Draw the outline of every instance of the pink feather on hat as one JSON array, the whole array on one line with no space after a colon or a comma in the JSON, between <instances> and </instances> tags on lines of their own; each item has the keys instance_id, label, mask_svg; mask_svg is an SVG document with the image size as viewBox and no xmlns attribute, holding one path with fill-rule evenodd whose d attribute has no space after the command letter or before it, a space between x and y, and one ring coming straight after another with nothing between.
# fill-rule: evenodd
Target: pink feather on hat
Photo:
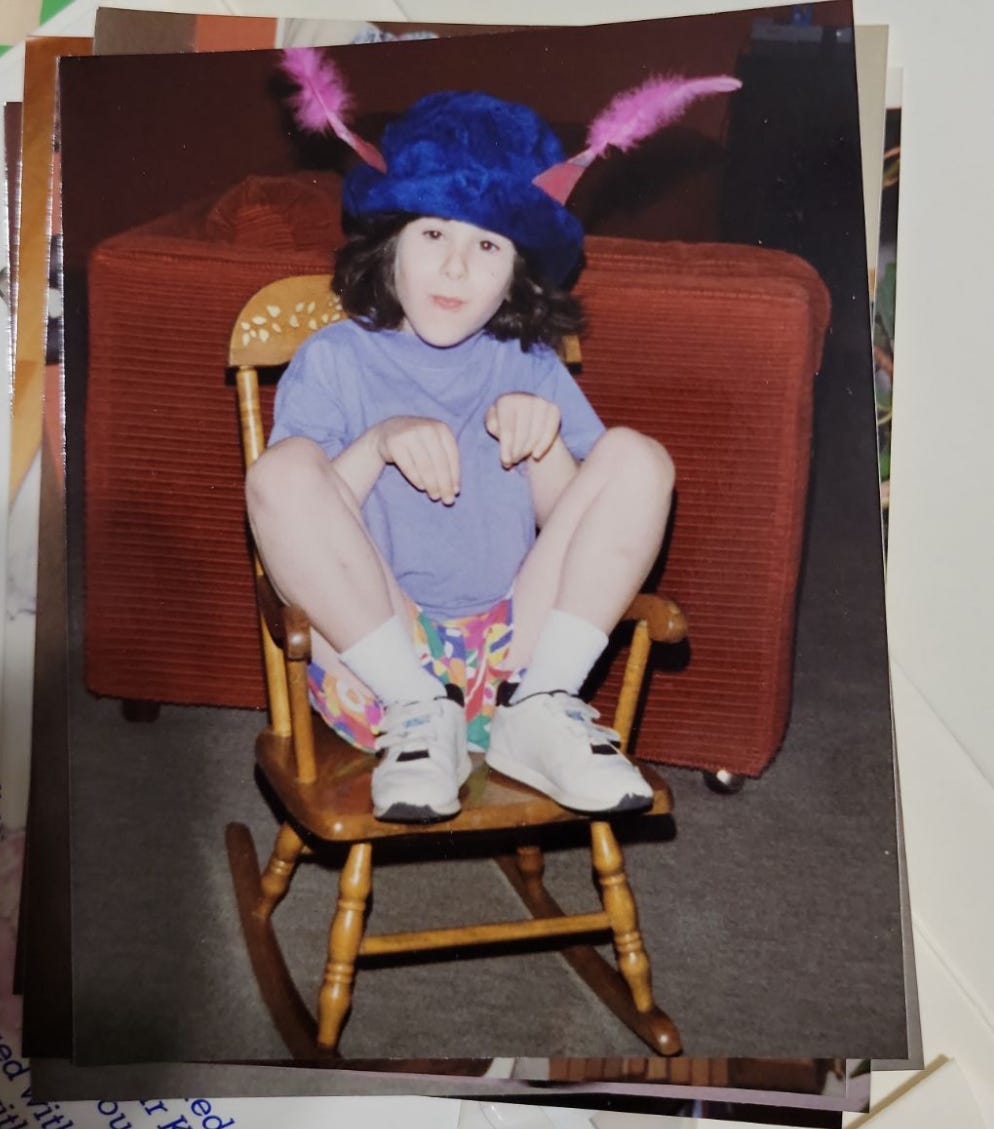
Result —
<instances>
[{"instance_id":1,"label":"pink feather on hat","mask_svg":"<svg viewBox=\"0 0 994 1129\"><path fill-rule=\"evenodd\" d=\"M563 205L586 170L612 146L624 151L630 149L655 132L677 120L695 99L711 94L733 92L741 87L742 81L727 75L688 78L680 76L653 77L637 87L621 92L596 116L589 126L584 150L542 172L531 182Z\"/></svg>"},{"instance_id":2,"label":"pink feather on hat","mask_svg":"<svg viewBox=\"0 0 994 1129\"><path fill-rule=\"evenodd\" d=\"M333 127L333 119L337 117L343 121L354 104L342 76L334 62L319 51L309 48L286 48L282 53L281 67L284 72L300 89L289 101L297 122L303 129L314 132L326 132Z\"/></svg>"},{"instance_id":3,"label":"pink feather on hat","mask_svg":"<svg viewBox=\"0 0 994 1129\"><path fill-rule=\"evenodd\" d=\"M618 94L592 121L588 131L586 152L591 158L601 156L611 145L623 151L632 148L647 137L681 117L690 104L699 98L710 94L731 92L741 88L741 81L728 75L692 78L675 77L654 77L637 87Z\"/></svg>"},{"instance_id":4,"label":"pink feather on hat","mask_svg":"<svg viewBox=\"0 0 994 1129\"><path fill-rule=\"evenodd\" d=\"M331 130L366 162L382 172L386 167L382 156L377 148L351 131L345 120L353 105L352 97L334 61L317 48L302 47L298 48L286 48L282 51L281 66L284 72L297 86L298 90L289 101L298 125L304 130L321 133Z\"/></svg>"}]
</instances>

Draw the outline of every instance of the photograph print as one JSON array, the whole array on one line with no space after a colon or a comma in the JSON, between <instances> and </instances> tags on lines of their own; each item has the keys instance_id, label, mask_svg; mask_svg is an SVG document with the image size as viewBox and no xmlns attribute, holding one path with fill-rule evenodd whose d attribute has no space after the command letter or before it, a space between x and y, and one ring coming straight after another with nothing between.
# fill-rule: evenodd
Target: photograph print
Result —
<instances>
[{"instance_id":1,"label":"photograph print","mask_svg":"<svg viewBox=\"0 0 994 1129\"><path fill-rule=\"evenodd\" d=\"M291 101L309 79L278 51L66 59L60 73L64 261L74 1060L87 1064L160 1061L442 1062L479 1073L493 1056L576 1059L683 1053L691 1057L902 1058L908 1046L851 7L829 1L800 27L780 8L667 20L330 48L301 57L320 83L332 63L349 101L325 100L327 124L301 121ZM719 77L668 120L621 134L654 91ZM291 659L266 681L249 526L269 579L264 614ZM261 378L259 421L248 423L249 512L237 394L249 369ZM390 382L421 374L408 405ZM630 604L643 627L612 629ZM483 383L507 361L507 385Z\"/></svg>"}]
</instances>

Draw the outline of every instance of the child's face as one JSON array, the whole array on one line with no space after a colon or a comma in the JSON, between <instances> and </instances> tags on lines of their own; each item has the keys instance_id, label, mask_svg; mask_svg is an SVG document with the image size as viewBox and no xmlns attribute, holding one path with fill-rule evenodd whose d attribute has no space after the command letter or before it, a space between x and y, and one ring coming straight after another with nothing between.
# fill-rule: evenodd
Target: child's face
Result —
<instances>
[{"instance_id":1,"label":"child's face","mask_svg":"<svg viewBox=\"0 0 994 1129\"><path fill-rule=\"evenodd\" d=\"M514 244L507 238L462 221L420 217L403 228L398 238L394 271L395 290L405 316L402 328L417 335L433 346L446 347L458 344L484 327L501 306L509 292L516 254Z\"/></svg>"}]
</instances>

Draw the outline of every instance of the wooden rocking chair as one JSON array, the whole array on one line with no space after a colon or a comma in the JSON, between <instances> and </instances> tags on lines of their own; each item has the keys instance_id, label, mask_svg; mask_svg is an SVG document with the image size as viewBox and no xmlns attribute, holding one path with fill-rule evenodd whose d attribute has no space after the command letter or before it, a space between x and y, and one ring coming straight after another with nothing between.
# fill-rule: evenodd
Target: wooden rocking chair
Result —
<instances>
[{"instance_id":1,"label":"wooden rocking chair","mask_svg":"<svg viewBox=\"0 0 994 1129\"><path fill-rule=\"evenodd\" d=\"M653 1003L649 963L638 927L636 905L625 874L622 854L609 822L568 811L547 797L489 771L480 755L474 755L474 770L462 792L462 811L449 821L427 825L389 824L372 818L370 777L376 758L347 744L322 724L314 725L306 688L311 635L304 613L279 601L255 558L270 716L270 722L256 740L257 763L286 813L269 860L261 872L248 828L230 823L226 837L241 919L256 978L278 1029L295 1059L335 1058L352 995L357 960L369 956L465 949L470 946L535 939L612 936L617 957L617 972L590 945L568 944L563 954L608 1007L657 1054L676 1055L682 1050L675 1023ZM389 838L444 837L455 854L461 832L508 831L519 845L495 859L533 916L529 919L380 935L365 933L366 908L371 892L373 843ZM257 369L285 364L308 334L343 316L330 287L329 275L287 278L260 289L239 314L230 342L229 365L235 368L246 466L259 456L264 444ZM341 875L315 1020L295 989L273 932L271 914L286 893L299 858L324 841L351 844ZM543 854L537 842L542 827L573 821L589 822L593 867L601 888L602 907L590 913L565 914L543 886ZM657 596L639 595L627 615L636 621L614 723L627 749L651 642L678 642L687 630L677 605ZM655 787L653 807L630 820L670 813L671 792L651 768L642 768ZM520 845L522 828L528 830L528 845Z\"/></svg>"}]
</instances>

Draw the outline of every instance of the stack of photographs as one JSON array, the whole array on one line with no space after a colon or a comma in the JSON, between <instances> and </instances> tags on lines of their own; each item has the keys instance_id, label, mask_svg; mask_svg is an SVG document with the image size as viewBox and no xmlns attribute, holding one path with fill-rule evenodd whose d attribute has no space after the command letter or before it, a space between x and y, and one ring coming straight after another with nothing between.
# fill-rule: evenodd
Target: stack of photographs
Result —
<instances>
[{"instance_id":1,"label":"stack of photographs","mask_svg":"<svg viewBox=\"0 0 994 1129\"><path fill-rule=\"evenodd\" d=\"M627 1113L831 1126L868 1105L870 1064L921 1065L887 672L878 432L887 437L882 334L893 327L895 120L883 131L886 36L855 28L847 0L582 27L537 28L209 16L99 9L92 38L35 37L25 44L22 96L6 98L5 133L12 410L3 760L4 956L18 987L0 1014L4 1111L20 1117L71 1109L74 1125L260 1125L276 1116L296 1127L360 1095L395 1099L404 1124L509 1124L591 1124L601 1129ZM340 181L355 156L333 137L302 134L288 112L280 49L319 46L349 80L356 133L373 141L415 99L440 89L478 89L538 110L571 154L611 96L657 75L735 75L740 90L695 104L670 128L593 166L569 201L588 237L576 288L588 313L574 377L608 423L644 429L666 444L677 466L675 505L652 583L682 606L687 641L654 647L632 753L669 785L672 812L617 823L657 1002L678 1034L663 1048L586 982L584 968L615 959L604 933L570 946L505 943L361 965L337 1057L318 1052L307 1015L319 996L344 849L313 850L275 914L264 956L241 907L230 826L242 827L265 863L284 814L253 762L266 707L228 344L240 309L261 286L289 274L326 275L340 239ZM382 846L369 925L389 932L522 917L520 892L493 858L509 849L479 835L455 858L456 842L413 836ZM584 826L548 838L544 882L568 914L596 905ZM872 316L863 202L883 193L885 251ZM613 704L613 674L591 688Z\"/></svg>"}]
</instances>

